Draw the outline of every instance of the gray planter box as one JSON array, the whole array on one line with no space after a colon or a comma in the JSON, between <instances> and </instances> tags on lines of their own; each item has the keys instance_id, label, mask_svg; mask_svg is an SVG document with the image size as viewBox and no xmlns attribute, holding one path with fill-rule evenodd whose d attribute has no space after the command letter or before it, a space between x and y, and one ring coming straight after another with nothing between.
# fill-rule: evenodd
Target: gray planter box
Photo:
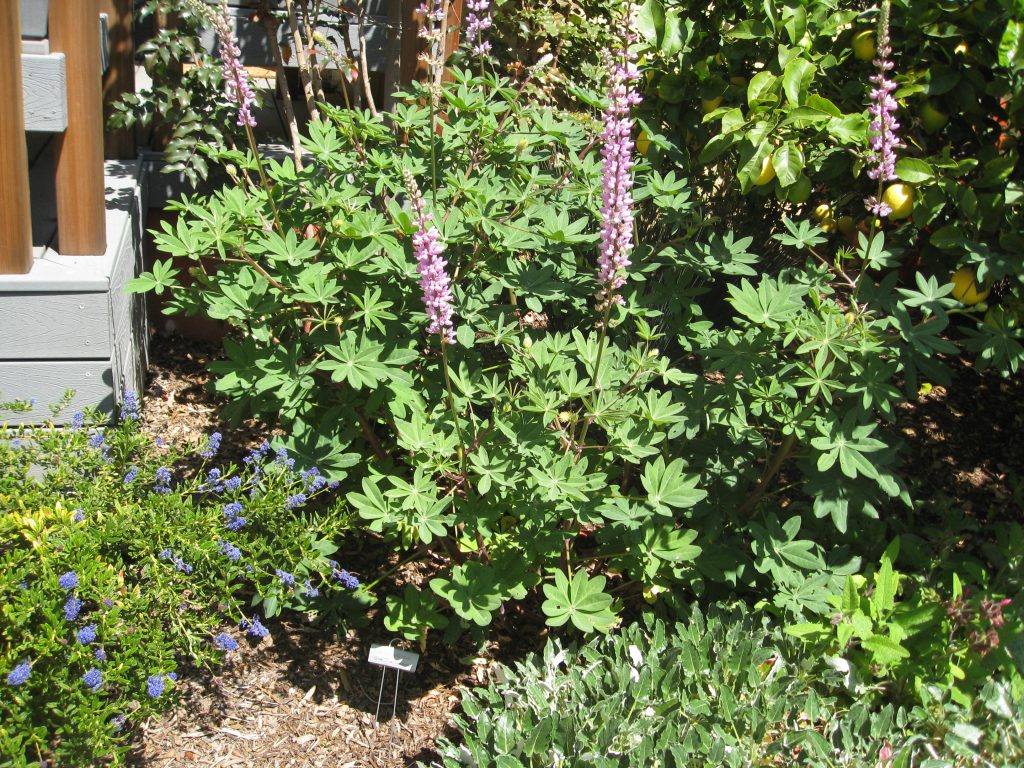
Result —
<instances>
[{"instance_id":1,"label":"gray planter box","mask_svg":"<svg viewBox=\"0 0 1024 768\"><path fill-rule=\"evenodd\" d=\"M21 34L23 38L36 39L43 39L47 37L48 29L48 0L20 0Z\"/></svg>"}]
</instances>

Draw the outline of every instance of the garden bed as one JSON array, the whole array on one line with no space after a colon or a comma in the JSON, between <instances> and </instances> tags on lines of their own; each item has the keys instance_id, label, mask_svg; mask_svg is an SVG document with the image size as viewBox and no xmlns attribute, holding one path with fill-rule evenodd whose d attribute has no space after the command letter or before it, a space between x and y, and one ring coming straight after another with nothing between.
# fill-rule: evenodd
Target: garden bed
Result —
<instances>
[{"instance_id":1,"label":"garden bed","mask_svg":"<svg viewBox=\"0 0 1024 768\"><path fill-rule=\"evenodd\" d=\"M402 677L397 718L391 719L388 703L394 677L388 673L380 723L375 718L380 672L365 662L369 644L392 639L380 633L379 619L369 628L340 638L330 629L286 620L273 627L270 639L247 645L215 676L187 677L182 700L172 712L142 724L130 763L142 767L262 765L279 767L325 765L396 768L431 759L436 738L451 731L452 714L459 711L460 690L491 682L490 669L496 658L510 664L544 643L543 617L535 605L536 616L517 616L519 629L528 618L533 632L514 631L499 617L493 641L478 656L472 642L450 648L433 637L417 675ZM1024 412L1016 405L1024 399L1024 380L976 373L968 361L955 360L955 380L947 387L937 386L901 408L895 427L908 441L907 451L915 456L909 481L929 488L929 497L946 509L962 509L979 524L977 541L965 536L956 543L961 549L985 545L987 538L979 527L987 520L1013 520L1024 502L1024 451L1021 446ZM142 411L142 428L155 437L192 441L215 430L224 433L224 458L237 461L272 431L267 425L252 419L232 429L219 421L220 402L207 390L211 379L206 366L223 355L219 346L175 335L160 335L152 341L149 376ZM362 552L360 569L386 569L400 559L381 543L365 539L352 549ZM396 586L428 579L422 568L409 567L395 577Z\"/></svg>"}]
</instances>

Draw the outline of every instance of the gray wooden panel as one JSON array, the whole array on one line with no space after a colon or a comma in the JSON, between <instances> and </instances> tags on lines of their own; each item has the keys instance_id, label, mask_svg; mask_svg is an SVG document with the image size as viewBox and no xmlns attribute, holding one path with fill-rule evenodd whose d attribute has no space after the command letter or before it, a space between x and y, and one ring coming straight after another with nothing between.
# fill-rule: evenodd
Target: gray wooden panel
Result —
<instances>
[{"instance_id":1,"label":"gray wooden panel","mask_svg":"<svg viewBox=\"0 0 1024 768\"><path fill-rule=\"evenodd\" d=\"M56 424L67 423L75 411L90 407L97 407L107 413L112 413L114 408L114 393L110 359L90 361L14 361L0 362L0 399L36 400L34 408L28 413L8 414L6 420L9 426L16 426L20 424L41 424L53 419ZM70 406L55 418L50 414L49 405L59 402L68 388L75 389L75 394Z\"/></svg>"},{"instance_id":2,"label":"gray wooden panel","mask_svg":"<svg viewBox=\"0 0 1024 768\"><path fill-rule=\"evenodd\" d=\"M5 360L72 358L110 358L112 343L108 314L108 299L106 293L0 293L0 359Z\"/></svg>"},{"instance_id":3,"label":"gray wooden panel","mask_svg":"<svg viewBox=\"0 0 1024 768\"><path fill-rule=\"evenodd\" d=\"M22 87L24 103L25 129L30 131L61 132L65 131L68 125L65 58L62 53L52 53L46 55L22 54Z\"/></svg>"}]
</instances>

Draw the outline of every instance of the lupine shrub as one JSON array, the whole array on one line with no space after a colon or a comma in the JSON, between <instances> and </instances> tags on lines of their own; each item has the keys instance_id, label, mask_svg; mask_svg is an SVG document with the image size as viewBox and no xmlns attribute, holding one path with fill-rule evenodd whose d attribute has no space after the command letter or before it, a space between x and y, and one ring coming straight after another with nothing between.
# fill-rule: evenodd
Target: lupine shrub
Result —
<instances>
[{"instance_id":1,"label":"lupine shrub","mask_svg":"<svg viewBox=\"0 0 1024 768\"><path fill-rule=\"evenodd\" d=\"M762 765L851 766L928 766L1013 765L1024 756L1024 743L1018 726L1024 699L1012 696L1005 684L989 683L977 708L965 708L940 701L933 711L874 705L868 696L850 689L842 672L817 655L803 655L793 641L772 627L770 617L738 609L703 615L695 609L686 622L673 626L657 621L638 623L577 648L550 639L543 650L510 667L497 667L490 685L463 692L462 714L455 717L459 742L439 741L440 760L432 765L519 768L530 766L758 766Z\"/></svg>"},{"instance_id":2,"label":"lupine shrub","mask_svg":"<svg viewBox=\"0 0 1024 768\"><path fill-rule=\"evenodd\" d=\"M348 501L367 527L413 557L441 556L448 566L423 589L389 599L388 626L416 638L432 627L486 626L505 603L538 589L549 624L609 630L624 605L642 596L674 602L727 592L756 594L797 621L829 614L829 597L892 537L886 528L916 504L900 474L899 440L889 428L898 406L930 382L948 380L942 355L955 353L951 325L964 320L980 362L1012 372L1024 353L1017 327L985 325L970 297L932 272L899 273L908 229L871 223L840 248L824 219L786 218L760 242L790 265L783 269L752 250L753 238L718 227L716 202L654 156L637 153L634 120L645 84L636 57L649 24L649 2L634 20L618 15L606 90L589 118L539 106L526 96L545 59L518 81L452 68L450 82L436 76L445 62L429 58L430 79L399 94L393 113L381 116L323 107L324 121L310 123L305 168L222 147L206 148L238 183L172 204L180 219L154 235L168 257L134 282L135 290L171 291L167 310L227 321L226 357L210 365L230 419L252 414L282 420L294 455L344 483ZM857 192L858 205L895 215L886 180L904 168L890 82L901 77L883 48L856 80L858 111L842 122L842 152L875 169L874 191ZM757 74L765 120L735 130L758 141L743 162L788 179L783 162L764 164L798 105L802 121L829 109L814 92L817 74L802 64L796 74ZM985 257L978 278L1019 281L1021 272L1002 257ZM782 505L775 494L782 474L790 490ZM871 14L883 39L888 15ZM441 39L435 11L426 37Z\"/></svg>"},{"instance_id":3,"label":"lupine shrub","mask_svg":"<svg viewBox=\"0 0 1024 768\"><path fill-rule=\"evenodd\" d=\"M286 610L341 618L346 610L358 609L358 579L329 558L337 548L332 542L347 525L347 516L328 501L329 482L314 470L297 471L287 453L260 446L238 467L215 462L221 436L216 432L195 445L179 448L155 444L138 429L137 400L127 397L119 425L105 428L89 414L75 414L68 428L19 429L0 437L0 764L14 766L55 764L84 766L108 759L119 764L133 726L170 703L182 670L214 668L241 645L256 641L268 631L263 621Z\"/></svg>"}]
</instances>

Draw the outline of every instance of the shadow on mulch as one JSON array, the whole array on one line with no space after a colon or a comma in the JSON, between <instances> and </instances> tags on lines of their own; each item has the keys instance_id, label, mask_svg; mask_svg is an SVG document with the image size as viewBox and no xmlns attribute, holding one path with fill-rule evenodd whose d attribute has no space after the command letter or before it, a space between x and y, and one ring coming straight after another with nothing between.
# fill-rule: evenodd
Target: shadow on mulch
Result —
<instances>
[{"instance_id":1,"label":"shadow on mulch","mask_svg":"<svg viewBox=\"0 0 1024 768\"><path fill-rule=\"evenodd\" d=\"M902 474L919 487L919 497L957 506L965 513L982 520L1019 519L1024 502L1024 377L1003 378L991 371L978 372L969 360L947 358L946 363L954 373L950 386L935 386L912 402L899 406L896 428L906 444L902 453L904 460Z\"/></svg>"}]
</instances>

